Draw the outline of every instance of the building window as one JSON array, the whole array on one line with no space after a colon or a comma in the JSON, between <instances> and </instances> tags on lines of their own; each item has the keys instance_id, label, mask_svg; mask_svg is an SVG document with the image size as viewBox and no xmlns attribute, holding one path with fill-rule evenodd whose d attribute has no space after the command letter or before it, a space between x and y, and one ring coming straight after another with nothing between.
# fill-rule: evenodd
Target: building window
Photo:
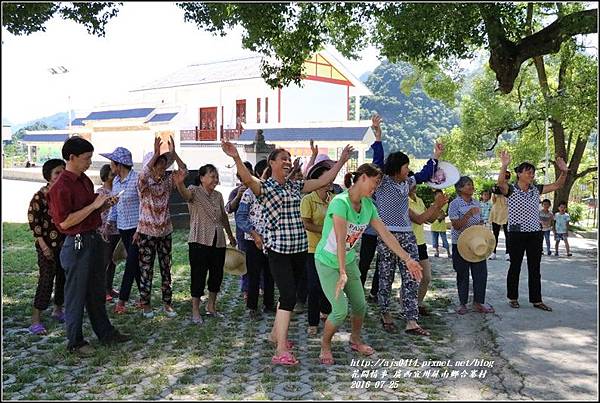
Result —
<instances>
[{"instance_id":1,"label":"building window","mask_svg":"<svg viewBox=\"0 0 600 403\"><path fill-rule=\"evenodd\" d=\"M269 108L268 97L266 97L265 100L265 123L268 123L268 118Z\"/></svg>"},{"instance_id":2,"label":"building window","mask_svg":"<svg viewBox=\"0 0 600 403\"><path fill-rule=\"evenodd\" d=\"M236 100L236 128L237 130L241 130L243 128L242 124L247 122L246 121L246 101L245 99L243 100Z\"/></svg>"},{"instance_id":3,"label":"building window","mask_svg":"<svg viewBox=\"0 0 600 403\"><path fill-rule=\"evenodd\" d=\"M259 123L261 122L260 118L261 108L261 99L259 98L257 98L257 118L256 122Z\"/></svg>"}]
</instances>

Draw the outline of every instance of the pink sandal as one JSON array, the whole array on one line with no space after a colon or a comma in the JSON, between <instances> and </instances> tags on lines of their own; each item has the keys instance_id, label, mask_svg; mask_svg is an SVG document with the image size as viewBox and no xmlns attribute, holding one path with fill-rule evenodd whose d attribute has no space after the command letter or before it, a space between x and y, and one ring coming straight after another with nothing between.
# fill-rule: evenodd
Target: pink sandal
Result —
<instances>
[{"instance_id":1,"label":"pink sandal","mask_svg":"<svg viewBox=\"0 0 600 403\"><path fill-rule=\"evenodd\" d=\"M294 357L292 353L288 352L285 352L277 356L273 356L271 362L272 364L276 365L293 366L299 364L299 361Z\"/></svg>"},{"instance_id":2,"label":"pink sandal","mask_svg":"<svg viewBox=\"0 0 600 403\"><path fill-rule=\"evenodd\" d=\"M373 354L375 352L373 348L365 344L361 344L350 342L350 346L353 351L356 351L360 353L365 356L369 356Z\"/></svg>"}]
</instances>

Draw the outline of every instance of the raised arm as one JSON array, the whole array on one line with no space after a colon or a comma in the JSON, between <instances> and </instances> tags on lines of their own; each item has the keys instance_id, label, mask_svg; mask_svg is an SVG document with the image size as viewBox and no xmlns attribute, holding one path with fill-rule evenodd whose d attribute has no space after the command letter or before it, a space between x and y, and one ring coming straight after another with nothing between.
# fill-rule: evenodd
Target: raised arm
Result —
<instances>
[{"instance_id":1,"label":"raised arm","mask_svg":"<svg viewBox=\"0 0 600 403\"><path fill-rule=\"evenodd\" d=\"M542 189L542 194L544 193L553 192L563 187L567 177L568 167L564 160L560 157L556 157L556 165L561 171L560 175L556 181L552 184L544 185Z\"/></svg>"},{"instance_id":2,"label":"raised arm","mask_svg":"<svg viewBox=\"0 0 600 403\"><path fill-rule=\"evenodd\" d=\"M186 165L181 159L177 153L176 153L174 140L172 136L171 135L168 143L170 152L172 156L176 162L179 169L180 170L186 170L187 172L187 167Z\"/></svg>"},{"instance_id":3,"label":"raised arm","mask_svg":"<svg viewBox=\"0 0 600 403\"><path fill-rule=\"evenodd\" d=\"M236 148L231 142L222 140L221 146L226 155L227 155L233 159L236 165L237 173L240 178L242 182L246 187L251 189L253 193L257 196L261 194L261 184L260 180L252 175L251 173L243 163Z\"/></svg>"},{"instance_id":4,"label":"raised arm","mask_svg":"<svg viewBox=\"0 0 600 403\"><path fill-rule=\"evenodd\" d=\"M442 143L436 142L434 146L434 150L432 158L429 159L424 167L419 172L415 173L415 179L417 184L426 182L430 180L434 174L437 168L439 158L443 152L444 148Z\"/></svg>"},{"instance_id":5,"label":"raised arm","mask_svg":"<svg viewBox=\"0 0 600 403\"><path fill-rule=\"evenodd\" d=\"M185 187L184 180L186 175L186 171L182 170L178 170L173 173L173 179L178 191L184 200L187 202L192 201L193 195L191 191Z\"/></svg>"},{"instance_id":6,"label":"raised arm","mask_svg":"<svg viewBox=\"0 0 600 403\"><path fill-rule=\"evenodd\" d=\"M383 170L384 166L384 152L382 142L382 133L380 125L383 119L376 113L372 118L372 128L374 132L375 138L375 142L370 146L373 150L373 163Z\"/></svg>"},{"instance_id":7,"label":"raised arm","mask_svg":"<svg viewBox=\"0 0 600 403\"><path fill-rule=\"evenodd\" d=\"M334 181L338 173L344 165L349 159L351 154L354 150L352 146L347 145L344 149L337 163L333 166L331 170L325 172L320 178L311 180L307 180L304 182L304 186L302 190L303 193L309 193L321 187L328 185Z\"/></svg>"},{"instance_id":8,"label":"raised arm","mask_svg":"<svg viewBox=\"0 0 600 403\"><path fill-rule=\"evenodd\" d=\"M500 152L501 167L499 173L498 179L497 180L497 184L502 194L506 196L508 193L508 185L506 177L506 170L510 162L511 158L509 152L505 150Z\"/></svg>"}]
</instances>

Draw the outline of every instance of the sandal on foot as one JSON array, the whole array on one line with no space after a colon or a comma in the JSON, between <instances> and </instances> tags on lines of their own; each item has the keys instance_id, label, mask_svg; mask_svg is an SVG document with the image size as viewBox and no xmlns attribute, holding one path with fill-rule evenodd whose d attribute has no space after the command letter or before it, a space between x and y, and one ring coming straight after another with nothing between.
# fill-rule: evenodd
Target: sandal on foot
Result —
<instances>
[{"instance_id":1,"label":"sandal on foot","mask_svg":"<svg viewBox=\"0 0 600 403\"><path fill-rule=\"evenodd\" d=\"M350 346L353 351L356 351L360 353L365 356L369 356L373 354L375 352L374 349L366 344L361 344L350 342Z\"/></svg>"},{"instance_id":2,"label":"sandal on foot","mask_svg":"<svg viewBox=\"0 0 600 403\"><path fill-rule=\"evenodd\" d=\"M396 333L398 329L397 328L394 322L385 322L383 318L380 318L380 320L385 331L389 333Z\"/></svg>"},{"instance_id":3,"label":"sandal on foot","mask_svg":"<svg viewBox=\"0 0 600 403\"><path fill-rule=\"evenodd\" d=\"M477 304L479 305L474 304L474 306L473 306L476 311L480 313L495 313L495 311L493 307L490 305L485 303L483 304Z\"/></svg>"},{"instance_id":4,"label":"sandal on foot","mask_svg":"<svg viewBox=\"0 0 600 403\"><path fill-rule=\"evenodd\" d=\"M520 308L520 303L519 305L518 301L514 300L510 300L508 303L511 307L517 309L515 308Z\"/></svg>"},{"instance_id":5,"label":"sandal on foot","mask_svg":"<svg viewBox=\"0 0 600 403\"><path fill-rule=\"evenodd\" d=\"M545 311L552 311L552 308L551 308L543 303L544 302L539 302L541 303L537 303L533 304L534 307Z\"/></svg>"},{"instance_id":6,"label":"sandal on foot","mask_svg":"<svg viewBox=\"0 0 600 403\"><path fill-rule=\"evenodd\" d=\"M44 324L38 323L34 323L36 324L32 324L29 328L29 332L34 335L47 335L47 331L43 325Z\"/></svg>"},{"instance_id":7,"label":"sandal on foot","mask_svg":"<svg viewBox=\"0 0 600 403\"><path fill-rule=\"evenodd\" d=\"M468 309L466 305L460 305L458 309L457 307L456 313L460 315L463 315L467 313L468 311Z\"/></svg>"},{"instance_id":8,"label":"sandal on foot","mask_svg":"<svg viewBox=\"0 0 600 403\"><path fill-rule=\"evenodd\" d=\"M319 358L320 364L325 365L333 365L335 364L335 360L334 360L331 352L330 351L329 356L324 356L320 355Z\"/></svg>"},{"instance_id":9,"label":"sandal on foot","mask_svg":"<svg viewBox=\"0 0 600 403\"><path fill-rule=\"evenodd\" d=\"M425 336L429 336L431 335L430 332L429 332L424 329L420 327L416 327L416 328L411 329L407 329L406 328L405 333L412 335Z\"/></svg>"},{"instance_id":10,"label":"sandal on foot","mask_svg":"<svg viewBox=\"0 0 600 403\"><path fill-rule=\"evenodd\" d=\"M57 314L58 313L54 313L50 316L58 322L60 323L64 323L65 321L65 315L64 311L61 311L61 312Z\"/></svg>"},{"instance_id":11,"label":"sandal on foot","mask_svg":"<svg viewBox=\"0 0 600 403\"><path fill-rule=\"evenodd\" d=\"M276 365L293 366L298 364L299 362L293 355L293 354L289 352L285 352L277 356L273 356L271 362L272 364Z\"/></svg>"}]
</instances>

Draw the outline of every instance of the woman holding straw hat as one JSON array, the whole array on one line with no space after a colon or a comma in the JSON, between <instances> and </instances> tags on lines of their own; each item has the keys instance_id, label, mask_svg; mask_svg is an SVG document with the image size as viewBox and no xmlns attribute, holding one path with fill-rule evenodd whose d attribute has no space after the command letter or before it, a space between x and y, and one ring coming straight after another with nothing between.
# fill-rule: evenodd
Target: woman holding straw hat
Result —
<instances>
[{"instance_id":1,"label":"woman holding straw hat","mask_svg":"<svg viewBox=\"0 0 600 403\"><path fill-rule=\"evenodd\" d=\"M472 179L463 175L455 185L457 196L449 205L448 215L452 225L451 235L453 244L452 257L453 267L456 272L457 284L460 304L456 312L461 315L468 312L467 304L469 293L469 270L473 279L473 308L479 313L493 313L495 309L490 305L485 303L485 297L487 282L487 256L484 250L482 260L465 255L470 249L459 248L459 238L464 231L473 226L480 226L484 229L480 211L480 204L478 200L473 198L474 186ZM486 230L491 236L490 231Z\"/></svg>"}]
</instances>

